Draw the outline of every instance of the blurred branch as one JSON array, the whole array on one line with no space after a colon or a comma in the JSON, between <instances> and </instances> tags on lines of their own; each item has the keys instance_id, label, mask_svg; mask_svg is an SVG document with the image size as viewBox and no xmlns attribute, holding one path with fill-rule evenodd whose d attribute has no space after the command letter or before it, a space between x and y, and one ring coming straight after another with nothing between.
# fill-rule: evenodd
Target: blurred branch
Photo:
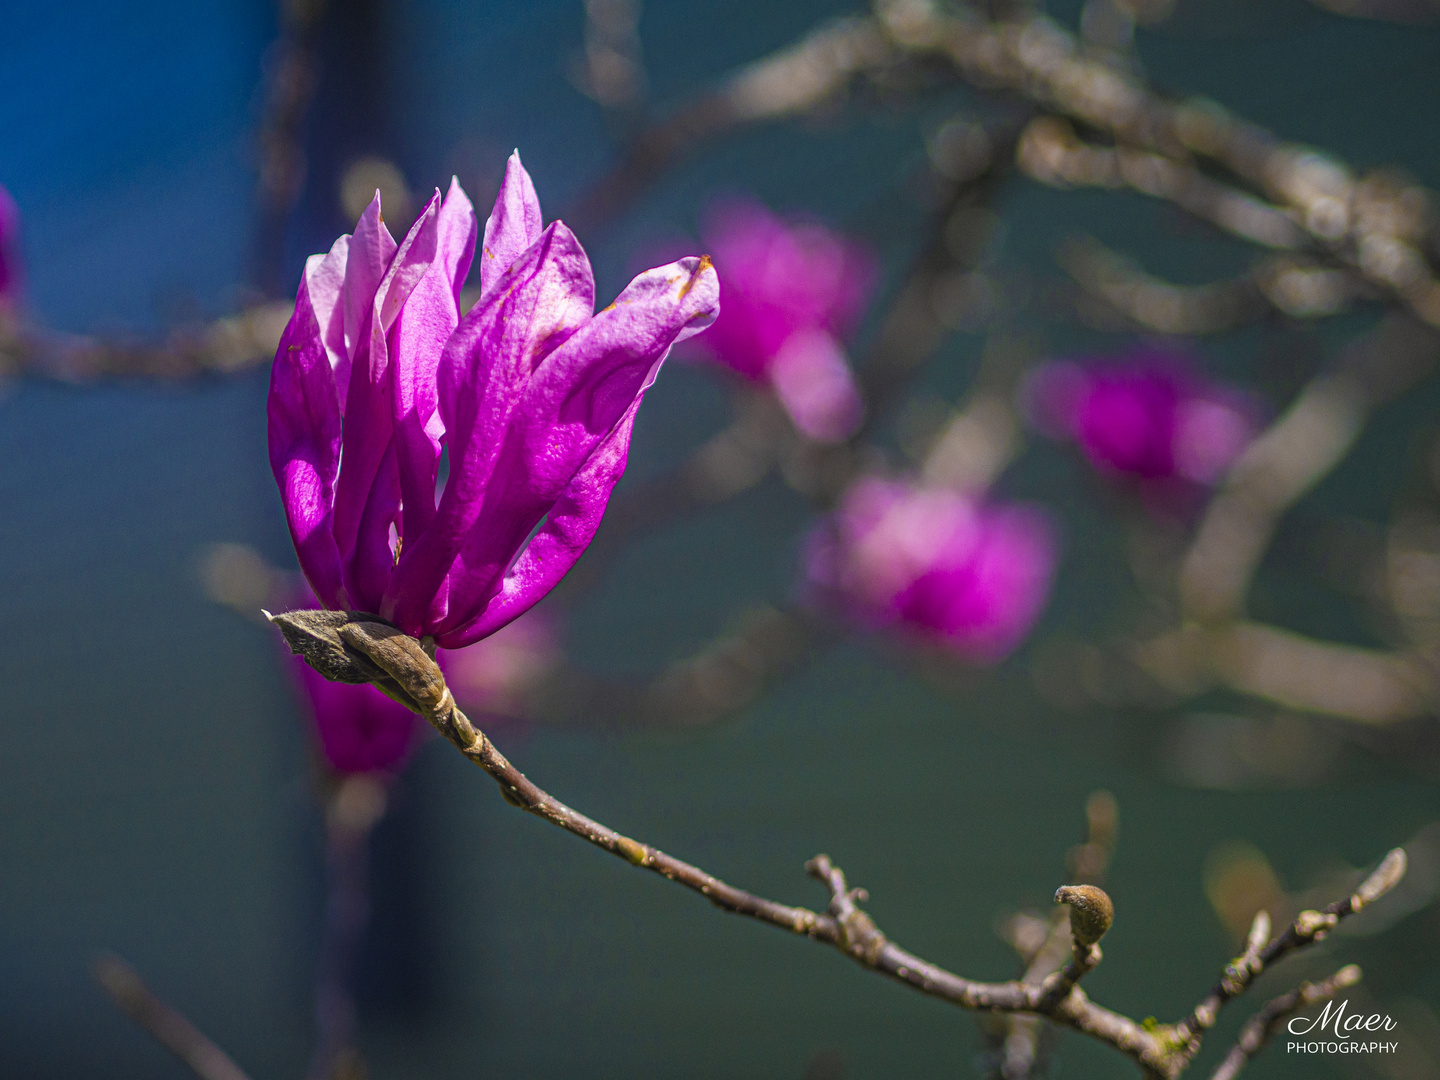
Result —
<instances>
[{"instance_id":1,"label":"blurred branch","mask_svg":"<svg viewBox=\"0 0 1440 1080\"><path fill-rule=\"evenodd\" d=\"M1137 74L1081 47L1077 39L1048 18L1033 15L988 21L948 14L930 0L879 0L875 16L824 26L796 44L753 64L668 119L640 132L623 163L583 200L581 215L587 221L617 213L663 170L703 140L746 124L801 114L831 100L861 74L876 77L907 62L940 57L960 79L980 89L1014 94L1048 113L1033 120L1019 146L1020 162L1030 174L1049 183L1127 186L1169 200L1223 229L1261 246L1285 249L1311 248L1407 305L1421 320L1440 328L1440 286L1425 253L1436 251L1436 222L1429 195L1418 186L1381 171L1358 180L1340 161L1308 147L1287 143L1208 100L1169 101L1152 92ZM1251 190L1245 191L1207 176L1195 166L1196 157L1210 160ZM1113 146L1088 144L1073 130L1072 121L1109 137Z\"/></svg>"},{"instance_id":2,"label":"blurred branch","mask_svg":"<svg viewBox=\"0 0 1440 1080\"><path fill-rule=\"evenodd\" d=\"M1081 139L1068 119L1042 115L1028 125L1017 148L1020 167L1032 178L1055 187L1095 186L1113 189L1127 186L1146 195L1167 200L1198 218L1249 243L1272 249L1299 249L1307 241L1304 233L1285 212L1248 193L1208 177L1193 166L1147 150L1092 144Z\"/></svg>"},{"instance_id":3,"label":"blurred branch","mask_svg":"<svg viewBox=\"0 0 1440 1080\"><path fill-rule=\"evenodd\" d=\"M825 636L823 628L802 610L761 607L747 612L733 629L721 634L706 646L643 683L601 678L573 667L561 667L530 691L526 699L528 713L551 724L634 730L647 727L698 728L735 714L758 698L771 685L802 663Z\"/></svg>"},{"instance_id":4,"label":"blurred branch","mask_svg":"<svg viewBox=\"0 0 1440 1080\"><path fill-rule=\"evenodd\" d=\"M1429 373L1440 356L1440 332L1397 313L1348 347L1331 369L1312 380L1289 407L1243 454L1210 504L1181 570L1180 593L1183 610L1191 617L1210 623L1241 613L1245 592L1281 515L1345 457L1372 412Z\"/></svg>"},{"instance_id":5,"label":"blurred branch","mask_svg":"<svg viewBox=\"0 0 1440 1080\"><path fill-rule=\"evenodd\" d=\"M1070 905L1071 961L1039 982L982 983L960 977L909 953L891 942L861 907L866 892L849 887L842 872L823 854L808 862L807 870L828 885L832 899L823 913L781 904L731 886L694 866L616 832L560 803L514 768L458 708L425 644L359 613L301 612L271 617L295 651L304 653L324 673L336 663L332 676L351 671L356 658L364 658L377 686L424 716L449 742L496 780L506 800L599 847L703 895L720 908L748 916L835 947L861 965L961 1007L996 1012L1037 1013L1111 1045L1137 1062L1151 1075L1173 1078L1185 1069L1207 1024L1195 1019L1205 1008L1172 1029L1151 1029L1091 1002L1076 983L1101 960L1097 942L1110 926L1114 909L1103 891L1091 885L1063 886L1055 900ZM1258 953L1261 967L1323 936L1342 918L1374 900L1397 882L1405 869L1403 852L1395 851L1352 896L1321 911L1303 913L1292 928Z\"/></svg>"},{"instance_id":6,"label":"blurred branch","mask_svg":"<svg viewBox=\"0 0 1440 1080\"><path fill-rule=\"evenodd\" d=\"M856 76L891 62L894 56L878 26L870 19L849 19L817 29L799 43L739 71L720 86L636 133L620 164L583 197L570 217L581 231L615 215L630 205L661 174L701 142L746 125L803 113L841 93Z\"/></svg>"},{"instance_id":7,"label":"blurred branch","mask_svg":"<svg viewBox=\"0 0 1440 1080\"><path fill-rule=\"evenodd\" d=\"M369 917L368 846L374 828L385 814L388 799L384 785L372 776L359 774L335 777L325 805L327 894L316 984L315 1011L317 1039L308 1075L312 1080L364 1080L365 1070L356 1041L357 1028L354 995L354 967L362 933Z\"/></svg>"},{"instance_id":8,"label":"blurred branch","mask_svg":"<svg viewBox=\"0 0 1440 1080\"><path fill-rule=\"evenodd\" d=\"M1313 4L1331 13L1344 16L1394 21L1404 23L1432 23L1440 19L1440 0L1310 0Z\"/></svg>"},{"instance_id":9,"label":"blurred branch","mask_svg":"<svg viewBox=\"0 0 1440 1080\"><path fill-rule=\"evenodd\" d=\"M318 80L311 42L328 0L278 0L279 34L266 53L261 87L262 115L256 135L257 160L257 217L255 229L255 285L265 297L286 293L284 278L284 246L288 219L302 191L307 168L300 132Z\"/></svg>"},{"instance_id":10,"label":"blurred branch","mask_svg":"<svg viewBox=\"0 0 1440 1080\"><path fill-rule=\"evenodd\" d=\"M233 1060L203 1034L186 1018L151 992L132 967L116 956L104 955L95 964L94 975L119 1008L183 1062L201 1080L250 1080Z\"/></svg>"},{"instance_id":11,"label":"blurred branch","mask_svg":"<svg viewBox=\"0 0 1440 1080\"><path fill-rule=\"evenodd\" d=\"M1325 642L1273 626L1243 619L1214 625L1187 624L1135 647L1135 660L1158 682L1185 696L1202 692L1216 681L1232 689L1288 708L1380 726L1431 714L1433 707L1434 675L1422 657Z\"/></svg>"},{"instance_id":12,"label":"blurred branch","mask_svg":"<svg viewBox=\"0 0 1440 1080\"><path fill-rule=\"evenodd\" d=\"M1065 243L1057 256L1061 265L1084 291L1100 299L1143 328L1165 334L1200 335L1222 332L1256 319L1271 309L1253 274L1201 286L1177 286L1147 274L1137 263L1107 248L1092 237L1082 236Z\"/></svg>"},{"instance_id":13,"label":"blurred branch","mask_svg":"<svg viewBox=\"0 0 1440 1080\"><path fill-rule=\"evenodd\" d=\"M639 117L645 105L646 83L638 29L641 10L640 0L584 0L586 18L583 51L572 63L571 81L585 94L606 110L624 121Z\"/></svg>"},{"instance_id":14,"label":"blurred branch","mask_svg":"<svg viewBox=\"0 0 1440 1080\"><path fill-rule=\"evenodd\" d=\"M204 373L231 373L271 361L294 305L288 301L262 304L202 326L179 329L160 345L133 344L75 335L65 335L21 325L9 338L0 338L0 376L26 373L71 382L107 377L124 378L182 378Z\"/></svg>"}]
</instances>

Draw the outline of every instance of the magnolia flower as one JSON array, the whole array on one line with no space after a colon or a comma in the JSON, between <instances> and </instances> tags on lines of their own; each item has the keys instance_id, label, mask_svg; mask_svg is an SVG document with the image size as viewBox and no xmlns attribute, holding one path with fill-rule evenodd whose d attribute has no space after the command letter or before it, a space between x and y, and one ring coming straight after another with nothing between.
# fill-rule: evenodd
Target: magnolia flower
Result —
<instances>
[{"instance_id":1,"label":"magnolia flower","mask_svg":"<svg viewBox=\"0 0 1440 1080\"><path fill-rule=\"evenodd\" d=\"M574 235L559 221L544 228L533 183L514 155L482 236L479 301L462 320L457 301L474 253L478 225L470 203L456 181L442 202L438 190L398 245L382 222L379 193L351 233L307 262L292 317L279 345L268 399L270 456L302 569L324 607L375 612L412 635L433 637L444 648L458 648L492 633L531 607L558 582L588 546L625 464L636 410L672 345L708 326L718 311L718 281L708 258L689 258L642 273L608 307L595 314L592 267ZM447 450L449 475L437 500L438 461Z\"/></svg>"},{"instance_id":2,"label":"magnolia flower","mask_svg":"<svg viewBox=\"0 0 1440 1080\"><path fill-rule=\"evenodd\" d=\"M714 215L706 237L726 282L726 309L703 340L712 357L751 381L771 385L799 431L815 441L840 441L854 433L863 416L863 404L840 341L861 313L872 279L870 260L854 245L819 224L788 225L757 204L733 205Z\"/></svg>"},{"instance_id":3,"label":"magnolia flower","mask_svg":"<svg viewBox=\"0 0 1440 1080\"><path fill-rule=\"evenodd\" d=\"M1110 362L1056 362L1042 366L1028 384L1029 411L1042 428L1059 437L1074 439L1089 462L1103 472L1128 475L1148 482L1182 480L1209 485L1219 480L1252 439L1256 428L1254 406L1237 391L1199 376L1182 355L1154 348L1138 348Z\"/></svg>"},{"instance_id":4,"label":"magnolia flower","mask_svg":"<svg viewBox=\"0 0 1440 1080\"><path fill-rule=\"evenodd\" d=\"M1049 517L1037 507L982 502L953 491L918 487L869 477L851 486L834 515L811 537L804 562L808 585L819 599L865 627L897 629L946 648L971 661L989 663L1002 659L1023 640L1044 608L1056 565L1059 549Z\"/></svg>"},{"instance_id":5,"label":"magnolia flower","mask_svg":"<svg viewBox=\"0 0 1440 1080\"><path fill-rule=\"evenodd\" d=\"M20 215L16 205L6 189L0 185L0 314L14 309L18 304L23 282L20 248Z\"/></svg>"}]
</instances>

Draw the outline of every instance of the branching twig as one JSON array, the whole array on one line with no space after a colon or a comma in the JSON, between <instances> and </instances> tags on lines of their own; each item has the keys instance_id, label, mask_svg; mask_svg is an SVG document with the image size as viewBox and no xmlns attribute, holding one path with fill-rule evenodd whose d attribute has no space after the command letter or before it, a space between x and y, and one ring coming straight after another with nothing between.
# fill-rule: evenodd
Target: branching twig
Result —
<instances>
[{"instance_id":1,"label":"branching twig","mask_svg":"<svg viewBox=\"0 0 1440 1080\"><path fill-rule=\"evenodd\" d=\"M130 965L112 954L100 957L95 966L95 976L119 1008L174 1054L202 1080L248 1080L247 1075L234 1061L202 1033L184 1016L153 994Z\"/></svg>"},{"instance_id":2,"label":"branching twig","mask_svg":"<svg viewBox=\"0 0 1440 1080\"><path fill-rule=\"evenodd\" d=\"M1237 1040L1222 1062L1212 1074L1211 1080L1232 1080L1292 1015L1311 1005L1333 998L1339 991L1357 983L1361 977L1361 970L1355 965L1348 965L1329 977L1317 983L1303 982L1296 990L1272 999L1244 1025Z\"/></svg>"},{"instance_id":3,"label":"branching twig","mask_svg":"<svg viewBox=\"0 0 1440 1080\"><path fill-rule=\"evenodd\" d=\"M1176 1025L1174 1033L1180 1042L1198 1050L1199 1036L1213 1026L1222 1007L1249 987L1257 976L1289 953L1323 939L1342 920L1358 912L1391 890L1404 875L1407 863L1404 849L1396 848L1390 852L1352 895L1329 905L1321 911L1304 910L1284 933L1261 945L1269 930L1269 920L1257 917L1249 937L1246 951L1239 961L1228 965L1221 979L1185 1020Z\"/></svg>"},{"instance_id":4,"label":"branching twig","mask_svg":"<svg viewBox=\"0 0 1440 1080\"><path fill-rule=\"evenodd\" d=\"M824 913L782 904L736 888L694 866L616 832L559 802L514 768L456 706L427 645L364 613L305 611L270 617L296 652L329 678L370 682L419 713L467 757L496 779L506 800L638 866L699 892L723 909L748 916L835 947L863 965L931 996L974 1010L1040 1014L1111 1045L1157 1075L1172 1077L1184 1070L1202 1029L1179 1039L1179 1028L1155 1031L1091 1002L1076 983L1101 960L1097 942L1110 925L1114 908L1102 890L1086 885L1063 887L1055 898L1071 906L1072 959L1038 984L1024 982L984 983L960 977L908 952L891 942L860 907L865 892L850 888L838 868L824 855L810 861L809 870L828 884L832 900ZM1320 912L1303 914L1293 929L1260 952L1261 966L1323 935L1340 919L1381 895L1404 873L1403 853L1393 853L1355 895Z\"/></svg>"}]
</instances>

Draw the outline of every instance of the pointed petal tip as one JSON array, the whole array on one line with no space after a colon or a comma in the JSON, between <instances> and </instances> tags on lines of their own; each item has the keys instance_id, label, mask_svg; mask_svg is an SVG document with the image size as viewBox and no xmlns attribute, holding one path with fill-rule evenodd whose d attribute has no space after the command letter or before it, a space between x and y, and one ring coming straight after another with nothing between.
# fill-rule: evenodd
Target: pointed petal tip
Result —
<instances>
[{"instance_id":1,"label":"pointed petal tip","mask_svg":"<svg viewBox=\"0 0 1440 1080\"><path fill-rule=\"evenodd\" d=\"M713 271L713 264L708 254L702 254L693 270L689 279L682 287L679 295L681 299L685 298L699 279L703 277L707 270Z\"/></svg>"}]
</instances>

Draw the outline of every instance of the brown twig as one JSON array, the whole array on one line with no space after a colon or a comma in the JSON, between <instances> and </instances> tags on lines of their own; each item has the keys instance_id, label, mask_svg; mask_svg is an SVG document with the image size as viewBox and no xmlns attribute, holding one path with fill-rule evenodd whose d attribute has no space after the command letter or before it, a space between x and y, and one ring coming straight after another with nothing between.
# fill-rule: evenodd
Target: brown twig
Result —
<instances>
[{"instance_id":1,"label":"brown twig","mask_svg":"<svg viewBox=\"0 0 1440 1080\"><path fill-rule=\"evenodd\" d=\"M1088 885L1064 887L1056 898L1071 905L1072 959L1038 984L1019 981L988 983L966 979L913 955L889 940L859 906L866 894L847 885L843 873L824 855L812 860L808 869L830 887L831 901L824 913L782 904L729 885L697 867L616 832L559 802L514 768L457 707L426 645L365 613L309 611L271 617L292 647L329 678L372 682L425 717L453 745L495 779L507 801L645 869L700 893L722 909L748 916L835 947L862 965L932 996L974 1010L1039 1014L1114 1046L1155 1076L1174 1077L1188 1064L1204 1026L1180 1036L1181 1027L1152 1030L1092 1002L1076 984L1101 959L1096 944L1114 913L1103 891ZM1259 953L1260 967L1324 935L1339 919L1374 900L1396 882L1404 869L1403 854L1393 853L1354 895L1320 912L1307 913L1286 933Z\"/></svg>"},{"instance_id":2,"label":"brown twig","mask_svg":"<svg viewBox=\"0 0 1440 1080\"><path fill-rule=\"evenodd\" d=\"M117 1006L177 1057L201 1080L249 1080L246 1074L229 1056L202 1033L185 1017L154 994L129 964L114 955L104 955L95 963L94 976Z\"/></svg>"}]
</instances>

